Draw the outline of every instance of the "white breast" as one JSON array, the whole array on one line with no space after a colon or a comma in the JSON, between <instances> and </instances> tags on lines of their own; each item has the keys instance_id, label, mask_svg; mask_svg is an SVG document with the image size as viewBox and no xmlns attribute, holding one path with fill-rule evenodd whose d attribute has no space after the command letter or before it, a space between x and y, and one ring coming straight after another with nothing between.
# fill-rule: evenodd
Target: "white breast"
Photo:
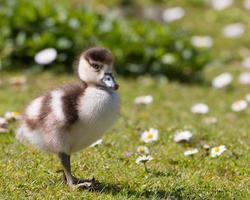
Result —
<instances>
[{"instance_id":1,"label":"white breast","mask_svg":"<svg viewBox=\"0 0 250 200\"><path fill-rule=\"evenodd\" d=\"M80 99L78 108L79 114L79 121L69 130L70 132L71 143L70 148L72 152L79 150L88 146L94 142L98 139L101 138L105 131L112 126L116 119L119 112L119 96L114 92L109 92L105 90L94 87L88 87L85 91L83 95Z\"/></svg>"}]
</instances>

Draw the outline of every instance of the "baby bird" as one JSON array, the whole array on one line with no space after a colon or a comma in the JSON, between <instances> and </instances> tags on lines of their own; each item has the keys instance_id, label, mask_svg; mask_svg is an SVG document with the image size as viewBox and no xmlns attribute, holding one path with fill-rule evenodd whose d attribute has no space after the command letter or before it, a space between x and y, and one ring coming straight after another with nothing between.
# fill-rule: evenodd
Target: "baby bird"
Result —
<instances>
[{"instance_id":1,"label":"baby bird","mask_svg":"<svg viewBox=\"0 0 250 200\"><path fill-rule=\"evenodd\" d=\"M64 174L67 182L70 186L87 183L95 180L93 179L77 179L71 174L70 155L74 152L78 151L87 147L97 140L101 138L105 131L113 125L119 113L119 97L116 92L118 85L115 81L113 75L113 57L110 51L104 48L98 47L94 47L83 52L80 56L77 68L77 73L80 79L80 83L65 85L48 92L32 101L26 109L22 117L21 124L15 137L24 144L30 144L42 150L57 154L63 167Z\"/></svg>"}]
</instances>

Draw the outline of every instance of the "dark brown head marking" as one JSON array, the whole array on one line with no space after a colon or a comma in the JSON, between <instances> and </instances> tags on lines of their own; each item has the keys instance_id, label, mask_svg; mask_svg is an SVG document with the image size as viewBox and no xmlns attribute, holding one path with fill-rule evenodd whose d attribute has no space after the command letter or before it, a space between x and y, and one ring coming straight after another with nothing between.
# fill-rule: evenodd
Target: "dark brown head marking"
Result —
<instances>
[{"instance_id":1,"label":"dark brown head marking","mask_svg":"<svg viewBox=\"0 0 250 200\"><path fill-rule=\"evenodd\" d=\"M113 59L112 53L108 50L108 49L100 47L95 47L88 49L82 54L87 61L89 62L90 60L95 61L96 61L110 65L111 63L112 65Z\"/></svg>"}]
</instances>

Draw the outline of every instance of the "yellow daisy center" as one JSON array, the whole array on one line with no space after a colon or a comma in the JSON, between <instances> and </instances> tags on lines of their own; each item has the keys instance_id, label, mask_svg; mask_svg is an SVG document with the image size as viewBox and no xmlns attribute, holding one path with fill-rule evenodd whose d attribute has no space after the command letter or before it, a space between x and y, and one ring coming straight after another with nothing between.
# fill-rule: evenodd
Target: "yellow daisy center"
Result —
<instances>
[{"instance_id":1,"label":"yellow daisy center","mask_svg":"<svg viewBox=\"0 0 250 200\"><path fill-rule=\"evenodd\" d=\"M154 136L152 133L148 133L147 135L147 139L153 139L153 135Z\"/></svg>"},{"instance_id":2,"label":"yellow daisy center","mask_svg":"<svg viewBox=\"0 0 250 200\"><path fill-rule=\"evenodd\" d=\"M220 148L219 147L215 147L215 149L214 149L217 154L220 150Z\"/></svg>"},{"instance_id":3,"label":"yellow daisy center","mask_svg":"<svg viewBox=\"0 0 250 200\"><path fill-rule=\"evenodd\" d=\"M140 149L139 147L139 152L142 153L144 153L144 148L142 146Z\"/></svg>"},{"instance_id":4,"label":"yellow daisy center","mask_svg":"<svg viewBox=\"0 0 250 200\"><path fill-rule=\"evenodd\" d=\"M12 112L13 117L16 117L20 115L18 112Z\"/></svg>"}]
</instances>

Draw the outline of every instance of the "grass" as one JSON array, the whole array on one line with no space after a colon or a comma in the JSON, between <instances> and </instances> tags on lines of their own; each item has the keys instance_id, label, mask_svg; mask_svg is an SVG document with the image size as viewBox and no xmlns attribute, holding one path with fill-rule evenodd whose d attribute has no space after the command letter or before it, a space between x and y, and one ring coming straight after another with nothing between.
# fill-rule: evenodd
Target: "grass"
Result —
<instances>
[{"instance_id":1,"label":"grass","mask_svg":"<svg viewBox=\"0 0 250 200\"><path fill-rule=\"evenodd\" d=\"M135 80L119 79L121 86L120 91L122 102L121 114L116 124L104 137L104 144L96 147L86 149L73 155L72 160L73 173L80 177L90 177L94 175L102 183L98 190L91 192L79 190L73 190L63 183L60 174L56 173L61 167L55 155L49 155L19 144L14 138L15 124L11 129L10 133L0 135L1 151L0 158L0 199L176 199L249 199L250 195L250 146L249 121L250 108L240 113L234 113L229 109L232 102L241 98L250 90L246 87L240 86L235 83L229 88L225 90L214 90L205 83L202 87L197 85L184 85L174 82L170 83L163 79L155 79L147 77L142 77ZM21 111L28 102L43 91L66 82L74 81L74 77L70 75L55 75L47 73L37 75L28 76L28 83L26 87L10 87L7 83L8 78L14 74L3 74L4 85L0 88L0 115L8 110ZM149 173L145 172L143 167L135 163L136 156L135 152L137 146L142 144L139 138L142 131L152 127L159 129L160 137L159 141L154 144L147 145L155 159L148 164ZM190 112L190 107L196 102L203 102L208 104L211 111L207 116L216 116L219 121L217 125L205 125L201 122L206 116L196 116ZM174 142L172 138L176 130L189 129L195 134L190 144L179 145ZM214 146L224 144L229 148L222 156L214 159L206 155L202 147L204 143ZM136 96L150 94L155 98L153 104L146 106L135 106L133 101ZM187 148L198 147L200 152L192 157L184 157L183 153ZM207 72L207 77L212 77L214 72ZM131 158L126 156L127 152L132 152Z\"/></svg>"}]
</instances>

